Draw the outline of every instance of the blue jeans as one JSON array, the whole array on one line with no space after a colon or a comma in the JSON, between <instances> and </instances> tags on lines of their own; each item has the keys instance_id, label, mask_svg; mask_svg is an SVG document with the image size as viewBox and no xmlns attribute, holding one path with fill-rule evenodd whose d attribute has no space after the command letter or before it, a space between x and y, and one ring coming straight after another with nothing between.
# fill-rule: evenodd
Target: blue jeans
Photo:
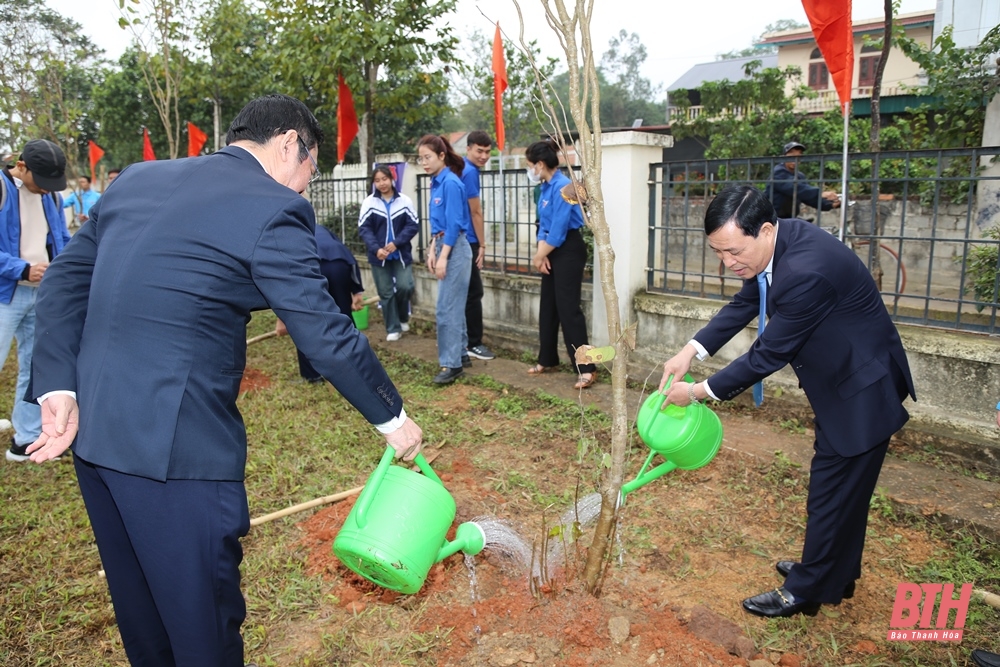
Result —
<instances>
[{"instance_id":1,"label":"blue jeans","mask_svg":"<svg viewBox=\"0 0 1000 667\"><path fill-rule=\"evenodd\" d=\"M460 234L448 257L446 275L438 284L438 293L436 307L437 341L440 367L461 368L468 341L465 314L472 262L471 248L464 234ZM435 247L439 257L442 244L438 243Z\"/></svg>"},{"instance_id":2,"label":"blue jeans","mask_svg":"<svg viewBox=\"0 0 1000 667\"><path fill-rule=\"evenodd\" d=\"M408 322L410 301L414 286L412 266L404 266L400 260L386 261L385 266L371 265L372 274L380 300L387 333L398 333L402 331L401 323Z\"/></svg>"},{"instance_id":3,"label":"blue jeans","mask_svg":"<svg viewBox=\"0 0 1000 667\"><path fill-rule=\"evenodd\" d=\"M26 445L35 441L41 433L41 421L40 408L37 403L28 403L23 400L29 384L36 324L35 303L38 287L17 285L10 304L0 304L0 369L2 369L10 350L12 340L16 339L18 352L18 376L11 419L15 431L14 442L18 445Z\"/></svg>"}]
</instances>

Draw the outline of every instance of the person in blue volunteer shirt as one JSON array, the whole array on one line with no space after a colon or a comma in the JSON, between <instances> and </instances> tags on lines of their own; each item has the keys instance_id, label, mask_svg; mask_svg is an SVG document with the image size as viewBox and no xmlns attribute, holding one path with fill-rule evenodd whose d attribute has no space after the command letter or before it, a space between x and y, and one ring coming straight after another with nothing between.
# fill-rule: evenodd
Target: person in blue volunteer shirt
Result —
<instances>
[{"instance_id":1,"label":"person in blue volunteer shirt","mask_svg":"<svg viewBox=\"0 0 1000 667\"><path fill-rule=\"evenodd\" d=\"M359 234L366 247L368 258L380 300L387 333L387 341L396 341L408 330L410 300L414 287L412 268L411 240L418 231L415 208L410 197L396 191L392 172L388 167L380 166L373 171L371 187L373 191L362 203L359 219Z\"/></svg>"},{"instance_id":2,"label":"person in blue volunteer shirt","mask_svg":"<svg viewBox=\"0 0 1000 667\"><path fill-rule=\"evenodd\" d=\"M461 178L465 187L472 226L469 233L469 240L473 258L466 308L466 321L468 333L468 356L485 361L491 360L496 357L483 343L483 321L482 300L484 292L480 271L483 267L486 245L484 229L484 218L480 193L480 170L489 162L493 141L485 131L477 130L468 134L465 162Z\"/></svg>"},{"instance_id":3,"label":"person in blue volunteer shirt","mask_svg":"<svg viewBox=\"0 0 1000 667\"><path fill-rule=\"evenodd\" d=\"M557 145L550 140L532 143L526 150L529 182L542 184L538 203L539 223L537 250L532 260L534 266L542 275L539 315L539 349L538 362L528 370L529 374L536 375L554 370L559 365L558 346L558 333L561 326L568 357L576 369L578 377L574 389L582 389L592 386L596 380L596 366L592 364L576 364L575 353L579 347L588 344L587 325L581 306L581 290L587 255L586 243L579 230L584 224L582 213L578 205L570 204L561 195L562 188L570 183L569 178L558 169L559 162Z\"/></svg>"},{"instance_id":4,"label":"person in blue volunteer shirt","mask_svg":"<svg viewBox=\"0 0 1000 667\"><path fill-rule=\"evenodd\" d=\"M78 226L83 224L89 217L91 207L100 199L100 194L93 190L90 177L86 176L81 176L76 180L79 188L66 197L63 204L65 208L73 207L74 219L74 224Z\"/></svg>"},{"instance_id":5,"label":"person in blue volunteer shirt","mask_svg":"<svg viewBox=\"0 0 1000 667\"><path fill-rule=\"evenodd\" d=\"M463 375L462 357L467 347L468 340L465 312L472 262L471 249L466 235L471 225L465 188L460 177L465 163L443 136L425 135L417 144L418 161L427 173L432 175L429 208L432 239L428 254L427 267L439 280L436 310L437 338L440 372L433 378L436 384L448 384Z\"/></svg>"}]
</instances>

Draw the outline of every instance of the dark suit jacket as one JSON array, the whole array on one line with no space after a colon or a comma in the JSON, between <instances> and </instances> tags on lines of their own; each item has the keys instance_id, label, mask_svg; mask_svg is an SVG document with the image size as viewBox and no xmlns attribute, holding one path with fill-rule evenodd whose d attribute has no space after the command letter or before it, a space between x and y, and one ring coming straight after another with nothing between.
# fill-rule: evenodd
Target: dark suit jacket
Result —
<instances>
[{"instance_id":1,"label":"dark suit jacket","mask_svg":"<svg viewBox=\"0 0 1000 667\"><path fill-rule=\"evenodd\" d=\"M766 307L769 319L763 333L746 353L707 380L714 394L725 401L790 363L815 411L817 445L842 456L852 456L868 451L894 434L909 418L901 403L907 394L916 399L904 349L869 271L852 250L830 234L802 220L781 219L777 233L772 276ZM744 282L742 290L694 337L712 355L759 314L759 289L755 278Z\"/></svg>"},{"instance_id":2,"label":"dark suit jacket","mask_svg":"<svg viewBox=\"0 0 1000 667\"><path fill-rule=\"evenodd\" d=\"M90 218L49 268L38 295L32 396L55 390L75 390L80 408L80 430L73 450L92 464L154 479L243 480L246 455L246 433L236 402L246 359L246 328L251 312L271 307L314 366L373 424L384 423L401 414L402 400L363 336L333 302L319 269L313 208L303 197L272 179L250 153L234 146L211 155L189 159L140 163L129 167L92 209Z\"/></svg>"}]
</instances>

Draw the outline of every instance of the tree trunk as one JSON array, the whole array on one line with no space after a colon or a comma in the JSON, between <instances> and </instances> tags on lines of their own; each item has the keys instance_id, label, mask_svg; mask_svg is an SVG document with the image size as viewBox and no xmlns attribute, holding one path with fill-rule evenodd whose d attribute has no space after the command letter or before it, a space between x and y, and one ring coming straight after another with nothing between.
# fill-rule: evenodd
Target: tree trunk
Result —
<instances>
[{"instance_id":1,"label":"tree trunk","mask_svg":"<svg viewBox=\"0 0 1000 667\"><path fill-rule=\"evenodd\" d=\"M374 111L373 106L377 88L377 73L379 64L375 62L365 62L363 66L365 75L364 100L364 112L360 121L359 138L360 162L366 165L366 174L372 172L375 161L374 130Z\"/></svg>"},{"instance_id":2,"label":"tree trunk","mask_svg":"<svg viewBox=\"0 0 1000 667\"><path fill-rule=\"evenodd\" d=\"M884 5L885 16L882 49L873 84L871 99L870 153L880 153L880 100L882 79L892 43L893 8L891 0L885 0ZM880 261L879 243L884 227L879 202L880 185L879 174L873 172L872 199L872 230L873 236L869 244L870 270L878 288L881 292L883 273ZM878 159L872 161L873 170L882 166Z\"/></svg>"}]
</instances>

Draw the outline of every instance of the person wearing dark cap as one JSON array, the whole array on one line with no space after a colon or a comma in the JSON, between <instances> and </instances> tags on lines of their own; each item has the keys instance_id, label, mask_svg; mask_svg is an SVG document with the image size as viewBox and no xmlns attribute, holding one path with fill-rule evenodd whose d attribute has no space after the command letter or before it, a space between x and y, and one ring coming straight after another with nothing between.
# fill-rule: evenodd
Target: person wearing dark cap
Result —
<instances>
[{"instance_id":1,"label":"person wearing dark cap","mask_svg":"<svg viewBox=\"0 0 1000 667\"><path fill-rule=\"evenodd\" d=\"M50 262L70 240L59 192L66 188L66 158L59 146L47 140L37 139L28 142L14 165L5 167L0 182L0 223L5 231L0 236L0 369L5 362L13 339L17 340L19 370L11 421L15 432L5 458L11 461L27 461L26 447L39 437L41 430L40 406L22 400L29 383L35 332L35 301L39 284Z\"/></svg>"},{"instance_id":2,"label":"person wearing dark cap","mask_svg":"<svg viewBox=\"0 0 1000 667\"><path fill-rule=\"evenodd\" d=\"M797 170L798 157L804 154L805 146L798 142L792 141L783 146L783 155L789 159L785 162L775 165L765 194L771 201L779 218L800 218L800 205L805 204L819 210L827 211L841 206L836 191L822 191L818 188L809 184L803 174Z\"/></svg>"}]
</instances>

